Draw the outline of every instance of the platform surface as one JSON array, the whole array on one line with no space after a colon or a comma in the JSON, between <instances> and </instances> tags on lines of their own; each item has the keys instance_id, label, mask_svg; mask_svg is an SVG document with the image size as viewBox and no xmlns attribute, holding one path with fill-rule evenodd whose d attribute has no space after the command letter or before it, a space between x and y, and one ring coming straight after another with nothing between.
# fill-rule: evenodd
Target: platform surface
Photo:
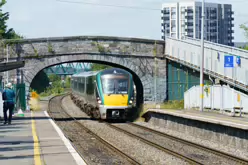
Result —
<instances>
[{"instance_id":1,"label":"platform surface","mask_svg":"<svg viewBox=\"0 0 248 165\"><path fill-rule=\"evenodd\" d=\"M233 117L229 114L231 113L222 113L218 111L214 110L205 110L202 112L198 110L178 110L160 109L148 109L147 112L152 112L166 114L190 119L213 123L227 126L237 128L248 130L248 117L244 115L241 116L241 117L237 114Z\"/></svg>"},{"instance_id":2,"label":"platform surface","mask_svg":"<svg viewBox=\"0 0 248 165\"><path fill-rule=\"evenodd\" d=\"M45 115L47 115L45 111L40 111L38 112L30 113L25 113L25 117L14 117L11 125L3 125L3 121L0 121L0 164L3 165L71 165L84 164L83 160L79 156L72 146L65 142L66 138L59 133L58 128L55 127L50 118Z\"/></svg>"}]
</instances>

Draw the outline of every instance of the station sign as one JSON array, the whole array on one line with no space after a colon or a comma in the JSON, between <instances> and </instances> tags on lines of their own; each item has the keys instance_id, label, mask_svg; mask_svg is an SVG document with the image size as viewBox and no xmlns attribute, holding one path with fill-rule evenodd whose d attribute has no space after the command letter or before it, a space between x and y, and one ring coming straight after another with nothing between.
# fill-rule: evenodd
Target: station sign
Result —
<instances>
[{"instance_id":1,"label":"station sign","mask_svg":"<svg viewBox=\"0 0 248 165\"><path fill-rule=\"evenodd\" d=\"M224 67L232 67L230 68L234 67L234 63L233 56L229 55L225 55L224 60Z\"/></svg>"}]
</instances>

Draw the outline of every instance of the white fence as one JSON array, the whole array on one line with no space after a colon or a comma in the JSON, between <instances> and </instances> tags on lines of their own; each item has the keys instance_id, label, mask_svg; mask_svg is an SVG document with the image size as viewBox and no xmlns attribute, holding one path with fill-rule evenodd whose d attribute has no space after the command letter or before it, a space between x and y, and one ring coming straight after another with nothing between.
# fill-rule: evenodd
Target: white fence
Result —
<instances>
[{"instance_id":1,"label":"white fence","mask_svg":"<svg viewBox=\"0 0 248 165\"><path fill-rule=\"evenodd\" d=\"M218 44L205 41L204 48L204 68L209 71L225 76L231 79L236 80L243 84L248 85L248 51L228 46ZM201 49L200 40L194 39L190 39L188 38L183 40L179 40L174 38L166 38L166 54L173 57L190 63L196 66L200 67L201 57ZM233 56L233 68L228 68L224 67L224 59L227 54ZM240 57L241 64L239 65L236 64L237 57Z\"/></svg>"},{"instance_id":2,"label":"white fence","mask_svg":"<svg viewBox=\"0 0 248 165\"><path fill-rule=\"evenodd\" d=\"M248 112L248 96L240 92L236 91L231 88L227 86L213 85L215 86L210 86L208 91L204 91L204 108L218 109L223 110L231 111L235 107L243 107L243 111L241 112ZM186 109L200 107L200 100L201 102L200 95L200 86L194 86L184 93L184 108Z\"/></svg>"}]
</instances>

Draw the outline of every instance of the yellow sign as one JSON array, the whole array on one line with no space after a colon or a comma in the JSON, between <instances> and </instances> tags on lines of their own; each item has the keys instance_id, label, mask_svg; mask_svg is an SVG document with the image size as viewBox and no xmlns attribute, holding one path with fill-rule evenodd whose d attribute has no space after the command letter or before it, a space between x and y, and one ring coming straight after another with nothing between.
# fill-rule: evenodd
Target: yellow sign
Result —
<instances>
[{"instance_id":1,"label":"yellow sign","mask_svg":"<svg viewBox=\"0 0 248 165\"><path fill-rule=\"evenodd\" d=\"M237 94L237 101L240 102L240 94Z\"/></svg>"}]
</instances>

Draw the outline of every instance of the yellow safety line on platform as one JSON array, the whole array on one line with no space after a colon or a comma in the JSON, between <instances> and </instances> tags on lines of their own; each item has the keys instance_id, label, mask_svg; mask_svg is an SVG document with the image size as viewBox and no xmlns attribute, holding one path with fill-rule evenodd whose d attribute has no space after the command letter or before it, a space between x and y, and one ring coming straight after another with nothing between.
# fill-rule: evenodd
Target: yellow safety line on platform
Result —
<instances>
[{"instance_id":1,"label":"yellow safety line on platform","mask_svg":"<svg viewBox=\"0 0 248 165\"><path fill-rule=\"evenodd\" d=\"M42 165L41 161L40 152L39 142L38 137L36 132L35 121L33 118L33 112L31 113L32 117L32 131L34 143L34 157L35 165Z\"/></svg>"}]
</instances>

